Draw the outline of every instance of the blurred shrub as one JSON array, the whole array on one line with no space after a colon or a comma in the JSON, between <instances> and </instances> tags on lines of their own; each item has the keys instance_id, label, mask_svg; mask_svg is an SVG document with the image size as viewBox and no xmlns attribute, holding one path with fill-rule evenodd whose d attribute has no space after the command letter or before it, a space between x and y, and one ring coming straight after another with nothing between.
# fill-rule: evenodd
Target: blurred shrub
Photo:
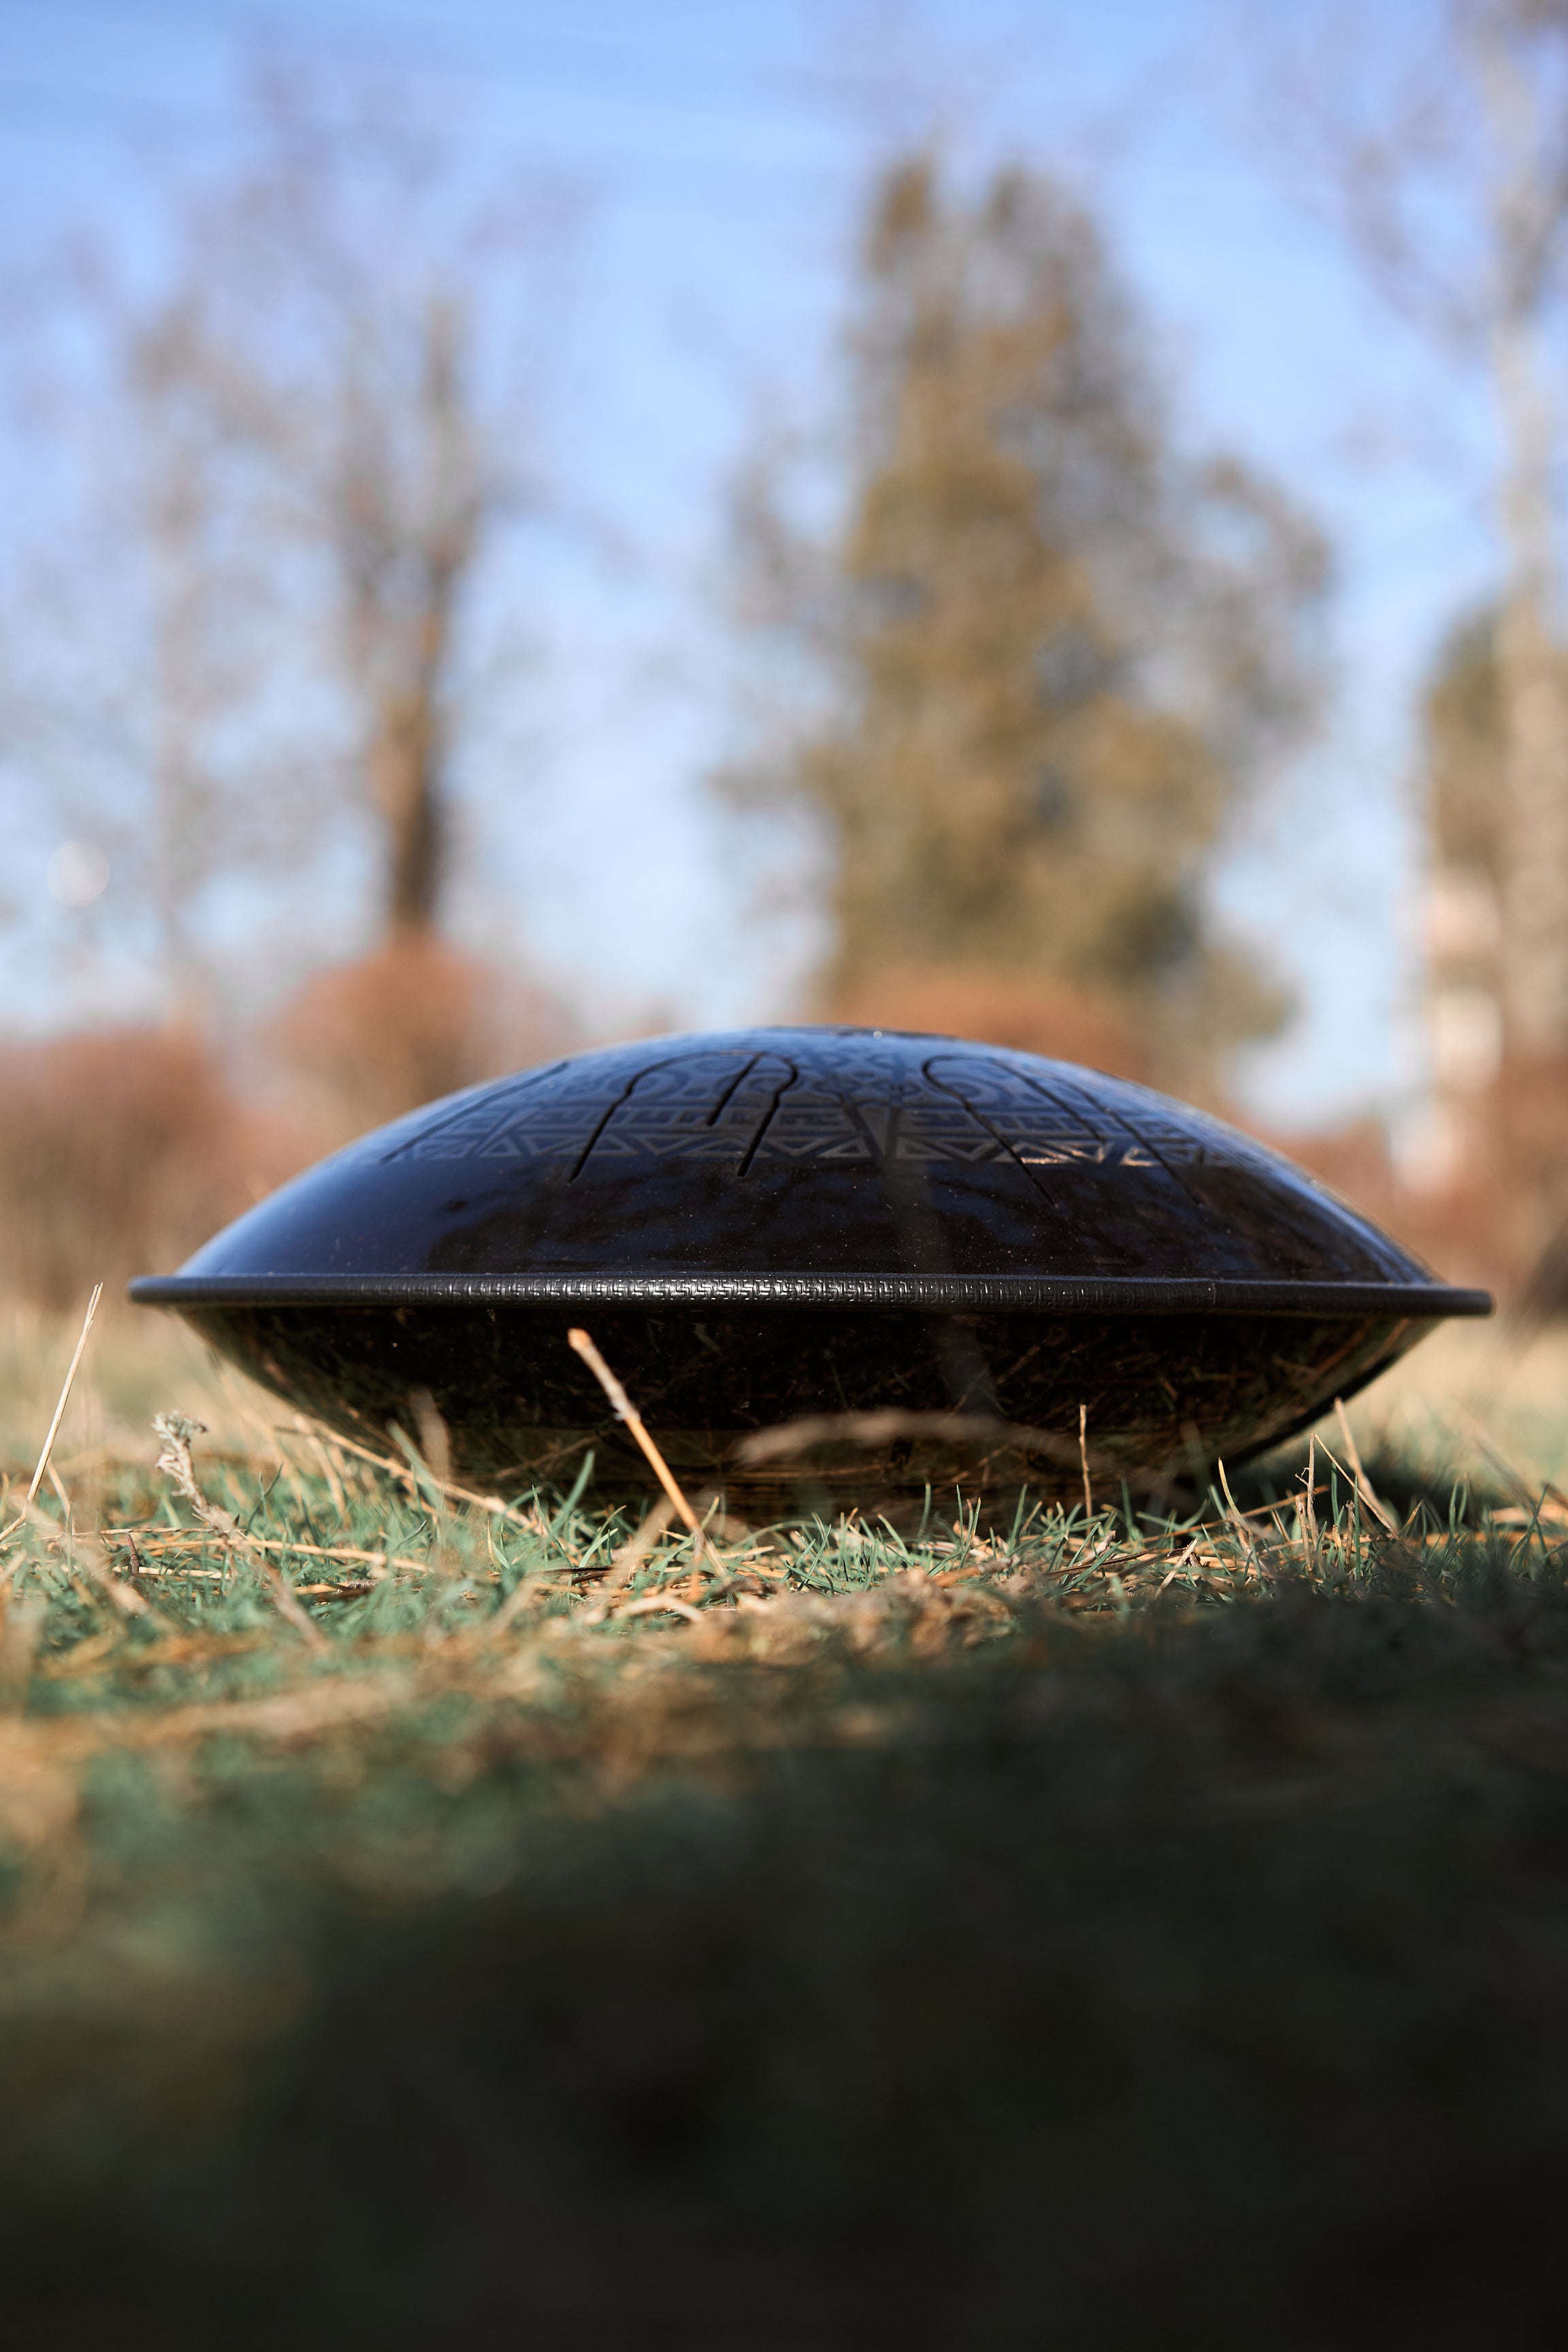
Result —
<instances>
[{"instance_id":1,"label":"blurred shrub","mask_svg":"<svg viewBox=\"0 0 1568 2352\"><path fill-rule=\"evenodd\" d=\"M49 1312L78 1307L93 1282L102 1280L110 1297L133 1273L168 1269L283 1172L280 1129L255 1126L243 1115L208 1047L189 1033L123 1027L34 1042L0 1044L0 1078L7 1113L0 1128L0 1287Z\"/></svg>"},{"instance_id":2,"label":"blurred shrub","mask_svg":"<svg viewBox=\"0 0 1568 2352\"><path fill-rule=\"evenodd\" d=\"M1528 1294L1532 1253L1520 1231L1515 1213L1519 1197L1510 1184L1505 1160L1462 1168L1439 1187L1420 1187L1405 1181L1392 1160L1383 1122L1366 1118L1333 1129L1307 1134L1267 1135L1264 1139L1331 1187L1360 1213L1374 1220L1447 1281L1491 1288L1504 1307L1519 1306Z\"/></svg>"},{"instance_id":3,"label":"blurred shrub","mask_svg":"<svg viewBox=\"0 0 1568 2352\"><path fill-rule=\"evenodd\" d=\"M50 1312L74 1309L99 1279L112 1298L133 1274L172 1268L219 1226L327 1148L427 1099L569 1048L581 1041L568 1013L546 993L433 939L409 939L313 978L289 1005L266 1039L285 1084L241 1097L214 1049L193 1032L121 1027L0 1046L0 1076L7 1114L0 1132L0 1293Z\"/></svg>"},{"instance_id":4,"label":"blurred shrub","mask_svg":"<svg viewBox=\"0 0 1568 2352\"><path fill-rule=\"evenodd\" d=\"M1427 1260L1446 1278L1490 1287L1503 1305L1542 1321L1568 1319L1568 1064L1547 1060L1514 1063L1468 1105L1468 1130L1458 1163L1440 1183L1402 1184L1384 1146L1368 1127L1286 1141L1286 1149Z\"/></svg>"},{"instance_id":5,"label":"blurred shrub","mask_svg":"<svg viewBox=\"0 0 1568 2352\"><path fill-rule=\"evenodd\" d=\"M544 989L466 953L431 933L411 931L353 962L326 969L309 980L272 1024L268 1043L293 1076L304 1082L315 1114L342 1134L360 1132L439 1096L566 1051L584 1041L572 1014Z\"/></svg>"}]
</instances>

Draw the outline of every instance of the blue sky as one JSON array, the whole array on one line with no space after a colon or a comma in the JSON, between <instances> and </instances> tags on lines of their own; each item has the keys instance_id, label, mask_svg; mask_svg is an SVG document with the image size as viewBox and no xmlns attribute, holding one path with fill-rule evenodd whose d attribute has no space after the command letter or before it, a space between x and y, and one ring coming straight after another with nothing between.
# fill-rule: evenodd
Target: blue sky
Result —
<instances>
[{"instance_id":1,"label":"blue sky","mask_svg":"<svg viewBox=\"0 0 1568 2352\"><path fill-rule=\"evenodd\" d=\"M157 176L219 168L238 140L244 67L257 53L400 68L463 107L477 152L555 174L581 205L552 370L545 446L563 507L615 530L537 532L490 591L519 612L542 646L508 737L470 776L470 852L458 919L479 939L523 938L541 966L594 992L607 1021L653 1004L690 1024L788 1013L809 935L758 915L733 841L701 789L730 724L728 655L711 594L722 482L759 415L811 415L826 400L858 195L889 139L938 111L965 167L1010 152L1058 167L1091 196L1164 337L1174 400L1194 439L1226 443L1275 471L1321 515L1339 552L1335 708L1329 730L1231 853L1219 889L1228 917L1264 943L1302 995L1302 1018L1240 1074L1254 1108L1287 1127L1407 1096L1420 1072L1411 1012L1411 696L1443 628L1485 591L1493 569L1485 411L1376 308L1332 243L1276 184L1244 68L1251 13L1197 0L1128 0L1096 10L1040 0L933 0L900 9L756 0L744 11L700 0L584 0L573 13L483 0L0 0L0 193L10 258L80 222L155 267ZM14 1018L44 1018L69 942L31 871L11 877L24 916L0 950ZM1384 0L1383 35L1419 42L1436 0ZM53 843L35 827L13 854L41 867ZM134 1001L136 975L120 974L116 1002Z\"/></svg>"}]
</instances>

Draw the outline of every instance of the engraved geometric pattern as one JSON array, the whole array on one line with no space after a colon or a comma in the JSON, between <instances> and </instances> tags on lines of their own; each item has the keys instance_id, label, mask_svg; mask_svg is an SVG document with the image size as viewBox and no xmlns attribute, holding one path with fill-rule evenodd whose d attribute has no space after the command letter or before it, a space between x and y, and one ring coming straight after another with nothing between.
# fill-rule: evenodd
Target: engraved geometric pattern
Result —
<instances>
[{"instance_id":1,"label":"engraved geometric pattern","mask_svg":"<svg viewBox=\"0 0 1568 2352\"><path fill-rule=\"evenodd\" d=\"M566 1171L652 1161L718 1163L740 1177L753 1166L783 1162L872 1165L891 1160L959 1166L1010 1162L1030 1169L1075 1164L1132 1171L1242 1157L1229 1130L1184 1111L1181 1129L1141 1090L1097 1078L1098 1102L1054 1074L1048 1087L997 1055L935 1049L917 1061L905 1051L879 1054L874 1041L860 1040L835 1055L830 1079L782 1050L677 1048L650 1066L647 1046L622 1049L543 1067L439 1113L385 1153L386 1160L564 1162Z\"/></svg>"}]
</instances>

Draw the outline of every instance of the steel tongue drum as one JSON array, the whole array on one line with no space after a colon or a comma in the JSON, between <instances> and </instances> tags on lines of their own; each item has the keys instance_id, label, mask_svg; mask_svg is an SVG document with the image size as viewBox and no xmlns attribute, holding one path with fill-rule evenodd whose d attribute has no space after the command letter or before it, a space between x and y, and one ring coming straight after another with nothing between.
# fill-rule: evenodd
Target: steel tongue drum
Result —
<instances>
[{"instance_id":1,"label":"steel tongue drum","mask_svg":"<svg viewBox=\"0 0 1568 2352\"><path fill-rule=\"evenodd\" d=\"M1174 1099L1074 1066L942 1036L804 1025L666 1038L577 1055L436 1102L362 1139L278 1191L209 1242L177 1274L134 1282L138 1301L173 1308L249 1375L344 1433L384 1450L395 1424L412 1435L433 1403L446 1423L458 1479L503 1493L573 1480L592 1448L595 1486L605 1495L647 1492L647 1468L566 1333L587 1328L682 1481L747 1511L893 1507L931 1489L941 1497L1081 1494L1084 1465L1110 1495L1165 1491L1283 1438L1376 1376L1440 1318L1489 1312L1487 1293L1452 1287L1280 1156Z\"/></svg>"}]
</instances>

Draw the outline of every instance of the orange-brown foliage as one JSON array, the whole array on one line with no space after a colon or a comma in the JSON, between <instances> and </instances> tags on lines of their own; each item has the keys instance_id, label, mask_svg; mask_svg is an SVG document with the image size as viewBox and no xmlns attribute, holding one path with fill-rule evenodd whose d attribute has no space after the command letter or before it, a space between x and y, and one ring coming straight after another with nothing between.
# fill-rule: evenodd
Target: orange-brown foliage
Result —
<instances>
[{"instance_id":1,"label":"orange-brown foliage","mask_svg":"<svg viewBox=\"0 0 1568 2352\"><path fill-rule=\"evenodd\" d=\"M1561 1091L1558 1109L1521 1094L1505 1106L1500 1097L1496 1124L1488 1123L1481 1155L1440 1188L1418 1189L1401 1181L1380 1126L1369 1121L1331 1132L1276 1139L1280 1148L1427 1262L1447 1280L1489 1287L1506 1306L1524 1301L1543 1244L1531 1207L1537 1171L1526 1164L1533 1153L1568 1171L1568 1091ZM1550 1310L1562 1312L1567 1297Z\"/></svg>"},{"instance_id":2,"label":"orange-brown foliage","mask_svg":"<svg viewBox=\"0 0 1568 2352\"><path fill-rule=\"evenodd\" d=\"M582 1040L570 1013L545 992L458 950L433 934L412 931L355 961L313 975L272 1025L268 1041L277 1056L312 1093L318 1116L342 1134L360 1132L441 1095L572 1048Z\"/></svg>"},{"instance_id":3,"label":"orange-brown foliage","mask_svg":"<svg viewBox=\"0 0 1568 2352\"><path fill-rule=\"evenodd\" d=\"M579 1043L570 1018L551 998L436 940L412 939L316 976L274 1025L270 1045L284 1066L283 1084L258 1104L238 1097L212 1047L192 1033L123 1027L28 1043L0 1043L0 1293L53 1312L79 1307L95 1280L113 1297L133 1274L171 1269L218 1227L325 1149L431 1097Z\"/></svg>"},{"instance_id":4,"label":"orange-brown foliage","mask_svg":"<svg viewBox=\"0 0 1568 2352\"><path fill-rule=\"evenodd\" d=\"M93 1281L102 1280L111 1298L132 1274L170 1268L284 1170L268 1162L279 1137L255 1129L242 1115L208 1049L192 1034L126 1027L0 1046L0 1082L5 1110L0 1124L0 1287L48 1311L79 1307Z\"/></svg>"},{"instance_id":5,"label":"orange-brown foliage","mask_svg":"<svg viewBox=\"0 0 1568 2352\"><path fill-rule=\"evenodd\" d=\"M1466 1247L1492 1268L1485 1276L1510 1300L1557 1317L1568 1312L1568 1062L1559 1059L1526 1060L1511 1057L1471 1115L1464 1166L1458 1180L1434 1205L1463 1238Z\"/></svg>"}]
</instances>

